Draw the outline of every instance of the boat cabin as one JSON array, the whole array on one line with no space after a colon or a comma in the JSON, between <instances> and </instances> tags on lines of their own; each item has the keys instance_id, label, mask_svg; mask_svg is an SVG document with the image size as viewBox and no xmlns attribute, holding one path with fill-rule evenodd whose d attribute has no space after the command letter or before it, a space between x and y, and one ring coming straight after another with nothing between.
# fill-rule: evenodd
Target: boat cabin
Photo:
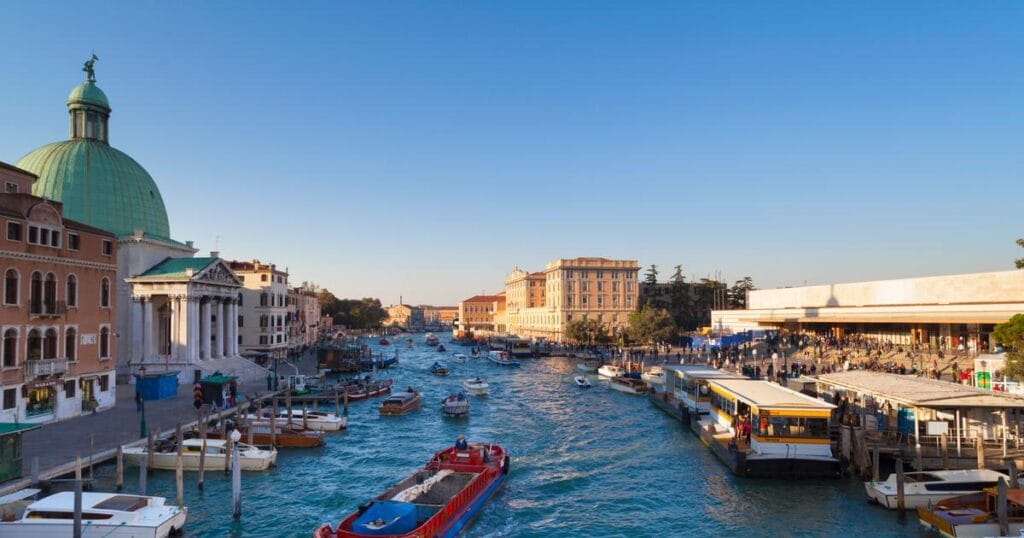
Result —
<instances>
[{"instance_id":1,"label":"boat cabin","mask_svg":"<svg viewBox=\"0 0 1024 538\"><path fill-rule=\"evenodd\" d=\"M666 390L671 390L674 397L685 404L692 414L706 415L710 412L711 404L711 392L708 385L711 380L720 379L747 379L742 376L722 370L700 365L665 365Z\"/></svg>"}]
</instances>

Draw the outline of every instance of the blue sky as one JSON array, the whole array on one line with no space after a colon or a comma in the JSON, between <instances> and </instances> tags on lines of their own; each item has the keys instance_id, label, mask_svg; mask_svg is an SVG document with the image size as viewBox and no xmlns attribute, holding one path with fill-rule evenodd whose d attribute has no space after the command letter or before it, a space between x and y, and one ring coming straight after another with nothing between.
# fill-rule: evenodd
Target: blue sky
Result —
<instances>
[{"instance_id":1,"label":"blue sky","mask_svg":"<svg viewBox=\"0 0 1024 538\"><path fill-rule=\"evenodd\" d=\"M676 263L696 277L719 273L730 282L748 274L762 287L1008 269L1019 252L1024 166L1024 2L600 2L554 2L173 3L159 2L21 2L6 4L0 94L6 103L0 135L0 160L12 163L37 146L67 137L64 98L82 78L81 63L96 50L98 83L112 102L111 143L136 158L157 180L167 205L174 237L233 258L257 258L288 266L295 281L312 280L342 296L377 296L389 302L452 303L475 293L497 291L513 266L535 269L558 257L607 256L658 264L666 277Z\"/></svg>"}]
</instances>

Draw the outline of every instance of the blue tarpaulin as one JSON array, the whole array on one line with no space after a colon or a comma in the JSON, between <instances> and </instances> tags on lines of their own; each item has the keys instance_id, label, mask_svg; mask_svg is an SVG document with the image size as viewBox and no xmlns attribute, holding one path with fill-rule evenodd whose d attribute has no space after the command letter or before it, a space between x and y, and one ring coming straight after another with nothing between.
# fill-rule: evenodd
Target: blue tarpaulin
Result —
<instances>
[{"instance_id":1,"label":"blue tarpaulin","mask_svg":"<svg viewBox=\"0 0 1024 538\"><path fill-rule=\"evenodd\" d=\"M416 505L411 503L394 501L376 501L352 523L352 532L369 535L388 535L403 534L411 532L417 527L417 512Z\"/></svg>"}]
</instances>

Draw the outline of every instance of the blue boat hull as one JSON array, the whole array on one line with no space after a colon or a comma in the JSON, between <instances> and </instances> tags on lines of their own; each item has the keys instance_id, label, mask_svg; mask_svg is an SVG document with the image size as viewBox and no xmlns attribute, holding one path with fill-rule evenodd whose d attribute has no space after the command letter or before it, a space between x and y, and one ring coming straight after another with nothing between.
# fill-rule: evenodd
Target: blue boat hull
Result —
<instances>
[{"instance_id":1,"label":"blue boat hull","mask_svg":"<svg viewBox=\"0 0 1024 538\"><path fill-rule=\"evenodd\" d=\"M502 472L498 479L479 495L471 504L467 510L446 529L439 536L446 538L452 538L456 536L469 525L480 510L497 491L504 485L508 478L508 474Z\"/></svg>"}]
</instances>

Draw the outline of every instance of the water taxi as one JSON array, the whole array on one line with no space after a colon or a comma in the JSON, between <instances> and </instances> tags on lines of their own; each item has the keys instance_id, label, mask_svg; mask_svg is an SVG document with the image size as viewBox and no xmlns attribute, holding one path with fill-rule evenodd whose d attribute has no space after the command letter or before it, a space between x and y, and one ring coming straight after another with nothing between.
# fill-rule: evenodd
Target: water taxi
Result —
<instances>
[{"instance_id":1,"label":"water taxi","mask_svg":"<svg viewBox=\"0 0 1024 538\"><path fill-rule=\"evenodd\" d=\"M239 455L242 471L265 471L276 462L277 449L262 449L243 443L238 443ZM154 447L153 460L153 468L167 470L176 470L177 452L177 444L172 440L163 440ZM225 461L228 456L228 441L217 439L206 439L205 444L205 465L207 469L225 469ZM184 470L198 471L204 441L194 438L182 440L182 464ZM146 465L148 458L147 447L143 445L122 448L126 461L139 465Z\"/></svg>"},{"instance_id":2,"label":"water taxi","mask_svg":"<svg viewBox=\"0 0 1024 538\"><path fill-rule=\"evenodd\" d=\"M486 395L488 393L489 385L486 381L478 377L463 382L463 386L466 391L472 394L480 396Z\"/></svg>"},{"instance_id":3,"label":"water taxi","mask_svg":"<svg viewBox=\"0 0 1024 538\"><path fill-rule=\"evenodd\" d=\"M945 499L930 507L925 506L916 508L921 525L949 538L976 537L1013 536L1024 535L1024 489L1006 489L1007 534L1001 533L997 514L998 498L998 488L987 488L981 492Z\"/></svg>"},{"instance_id":4,"label":"water taxi","mask_svg":"<svg viewBox=\"0 0 1024 538\"><path fill-rule=\"evenodd\" d=\"M591 388L592 384L586 377L582 375L574 376L574 381L577 387L584 388Z\"/></svg>"},{"instance_id":5,"label":"water taxi","mask_svg":"<svg viewBox=\"0 0 1024 538\"><path fill-rule=\"evenodd\" d=\"M641 380L623 376L618 376L610 380L609 387L615 390L629 394L638 395L647 394L651 389Z\"/></svg>"},{"instance_id":6,"label":"water taxi","mask_svg":"<svg viewBox=\"0 0 1024 538\"><path fill-rule=\"evenodd\" d=\"M470 402L463 393L450 395L442 401L442 410L444 414L448 416L459 417L468 415L470 408Z\"/></svg>"},{"instance_id":7,"label":"water taxi","mask_svg":"<svg viewBox=\"0 0 1024 538\"><path fill-rule=\"evenodd\" d=\"M617 377L626 375L625 369L620 366L609 364L599 366L598 370L598 374L600 377L609 378L609 379Z\"/></svg>"},{"instance_id":8,"label":"water taxi","mask_svg":"<svg viewBox=\"0 0 1024 538\"><path fill-rule=\"evenodd\" d=\"M438 362L435 362L430 369L430 371L432 374L444 376L444 375L448 375L449 371L446 367Z\"/></svg>"},{"instance_id":9,"label":"water taxi","mask_svg":"<svg viewBox=\"0 0 1024 538\"><path fill-rule=\"evenodd\" d=\"M187 518L187 508L179 508L166 504L166 499L161 497L95 492L82 492L82 538L164 538L181 533ZM59 492L29 504L18 520L0 522L0 536L7 538L33 538L63 536L72 536L75 510L74 492Z\"/></svg>"},{"instance_id":10,"label":"water taxi","mask_svg":"<svg viewBox=\"0 0 1024 538\"><path fill-rule=\"evenodd\" d=\"M459 353L455 353L453 356L453 362L461 364L463 364L467 362L467 357L465 354Z\"/></svg>"},{"instance_id":11,"label":"water taxi","mask_svg":"<svg viewBox=\"0 0 1024 538\"><path fill-rule=\"evenodd\" d=\"M779 477L838 477L840 472L839 460L832 455L829 433L831 412L836 406L769 382L743 379L720 379L709 382L711 413L697 421L699 436L733 472L740 476Z\"/></svg>"},{"instance_id":12,"label":"water taxi","mask_svg":"<svg viewBox=\"0 0 1024 538\"><path fill-rule=\"evenodd\" d=\"M278 422L274 425L275 435L271 434L272 430L270 420L247 421L238 428L244 439L248 439L248 431L252 429L252 443L258 446L270 446L292 448L311 448L325 445L325 432L316 430L301 429L301 421L297 426L294 422L290 428L285 424ZM222 433L218 431L211 431L207 433L208 439L219 439Z\"/></svg>"},{"instance_id":13,"label":"water taxi","mask_svg":"<svg viewBox=\"0 0 1024 538\"><path fill-rule=\"evenodd\" d=\"M487 359L499 365L516 367L520 366L520 362L509 359L508 353L504 351L489 351Z\"/></svg>"},{"instance_id":14,"label":"water taxi","mask_svg":"<svg viewBox=\"0 0 1024 538\"><path fill-rule=\"evenodd\" d=\"M452 538L466 528L488 500L506 482L510 466L509 458L503 448L497 445L475 443L460 447L450 447L436 453L423 469L417 471L346 517L336 528L326 523L314 532L314 538L354 538L383 535L392 538L435 537Z\"/></svg>"},{"instance_id":15,"label":"water taxi","mask_svg":"<svg viewBox=\"0 0 1024 538\"><path fill-rule=\"evenodd\" d=\"M702 416L709 415L711 407L711 392L709 386L710 381L718 379L747 379L742 376L722 370L700 365L669 365L665 367L666 373L666 392L670 392L672 396L682 404L686 414L683 418L684 423L690 424L695 433L699 433L695 423Z\"/></svg>"},{"instance_id":16,"label":"water taxi","mask_svg":"<svg viewBox=\"0 0 1024 538\"><path fill-rule=\"evenodd\" d=\"M380 415L400 415L419 408L421 404L421 397L419 392L410 387L404 391L394 393L382 402L379 408Z\"/></svg>"},{"instance_id":17,"label":"water taxi","mask_svg":"<svg viewBox=\"0 0 1024 538\"><path fill-rule=\"evenodd\" d=\"M432 333L427 333L425 336L425 344L432 347L439 345L439 339Z\"/></svg>"},{"instance_id":18,"label":"water taxi","mask_svg":"<svg viewBox=\"0 0 1024 538\"><path fill-rule=\"evenodd\" d=\"M926 507L934 505L944 499L981 492L987 488L995 487L1001 477L1009 484L1009 476L990 469L967 469L965 470L941 470L925 472L908 472L904 474L904 507L909 508ZM894 472L888 476L886 480L877 482L865 482L865 489L870 501L890 509L897 509L897 477Z\"/></svg>"}]
</instances>

